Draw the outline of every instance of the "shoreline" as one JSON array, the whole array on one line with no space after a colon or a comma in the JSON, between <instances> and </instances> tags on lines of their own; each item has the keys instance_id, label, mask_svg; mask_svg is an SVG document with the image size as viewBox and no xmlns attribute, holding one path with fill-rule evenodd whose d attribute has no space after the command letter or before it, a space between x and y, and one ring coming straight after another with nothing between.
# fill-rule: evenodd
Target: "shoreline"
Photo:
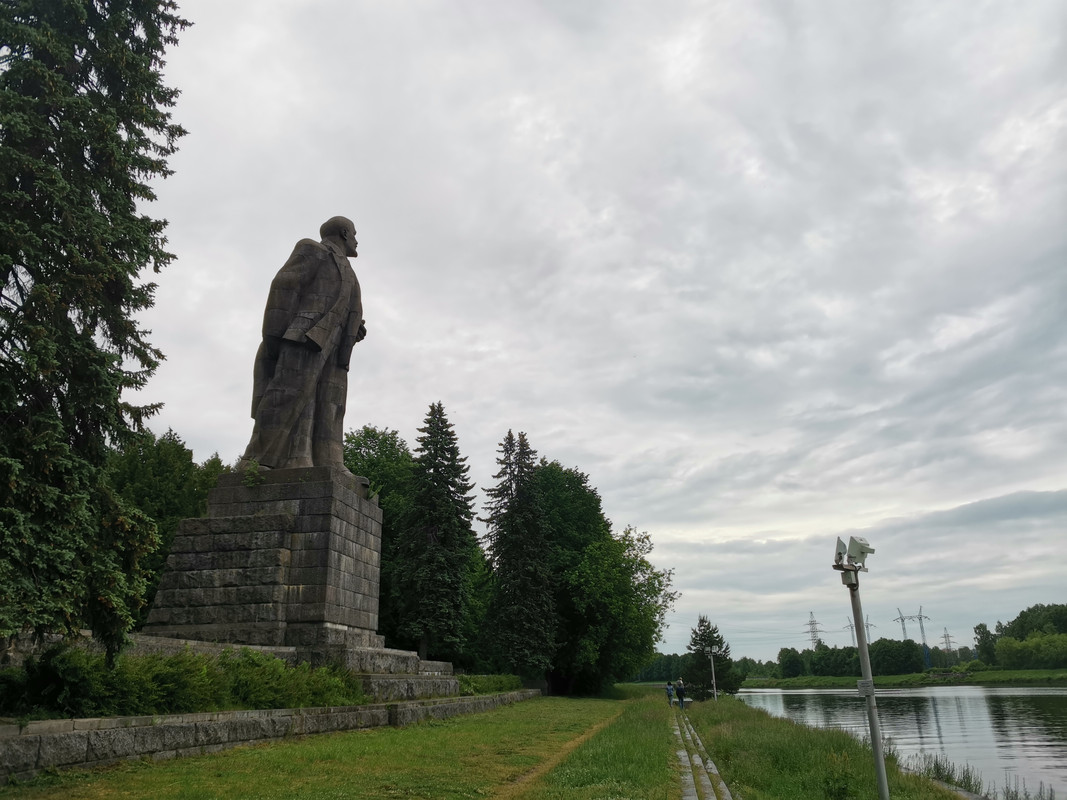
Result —
<instances>
[{"instance_id":1,"label":"shoreline","mask_svg":"<svg viewBox=\"0 0 1067 800\"><path fill-rule=\"evenodd\" d=\"M1067 687L1067 669L1047 670L991 670L970 672L916 673L912 674L875 676L874 681L875 687L885 689L948 686L975 686L1044 687L1050 688ZM854 689L859 676L800 676L786 679L748 677L740 689Z\"/></svg>"}]
</instances>

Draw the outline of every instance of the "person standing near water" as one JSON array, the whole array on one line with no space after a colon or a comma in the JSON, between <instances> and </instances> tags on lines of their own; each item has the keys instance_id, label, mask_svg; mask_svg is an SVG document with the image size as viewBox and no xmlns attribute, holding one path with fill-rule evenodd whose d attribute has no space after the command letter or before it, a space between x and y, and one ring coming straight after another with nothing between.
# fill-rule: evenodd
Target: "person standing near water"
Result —
<instances>
[{"instance_id":1,"label":"person standing near water","mask_svg":"<svg viewBox=\"0 0 1067 800\"><path fill-rule=\"evenodd\" d=\"M675 692L673 684L669 680L666 685L666 694L669 704L669 705L673 707L675 696Z\"/></svg>"},{"instance_id":2,"label":"person standing near water","mask_svg":"<svg viewBox=\"0 0 1067 800\"><path fill-rule=\"evenodd\" d=\"M675 690L680 708L684 711L685 690L684 681L679 677Z\"/></svg>"}]
</instances>

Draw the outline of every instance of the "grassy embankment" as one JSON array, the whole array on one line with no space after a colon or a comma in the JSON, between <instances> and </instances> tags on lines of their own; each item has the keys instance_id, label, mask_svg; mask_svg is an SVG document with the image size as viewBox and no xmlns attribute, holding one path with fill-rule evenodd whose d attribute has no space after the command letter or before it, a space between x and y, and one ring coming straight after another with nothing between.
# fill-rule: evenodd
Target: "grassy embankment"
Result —
<instances>
[{"instance_id":1,"label":"grassy embankment","mask_svg":"<svg viewBox=\"0 0 1067 800\"><path fill-rule=\"evenodd\" d=\"M821 800L845 800L878 797L872 754L869 748L844 731L829 729L811 729L752 708L731 697L723 697L717 702L696 703L687 710L690 720L734 795L749 800ZM958 800L957 796L919 776L902 772L894 757L887 757L886 764L890 793L894 800Z\"/></svg>"},{"instance_id":2,"label":"grassy embankment","mask_svg":"<svg viewBox=\"0 0 1067 800\"><path fill-rule=\"evenodd\" d=\"M100 798L197 798L442 798L499 797L533 800L622 797L638 800L677 800L681 793L675 740L669 724L671 713L659 691L623 686L612 699L543 698L481 714L401 728L390 728L317 736L161 763L140 762L89 773L73 772L41 778L24 786L0 788L1 798L92 800ZM728 784L747 800L845 799L876 796L871 755L859 742L838 731L807 729L724 697L719 703L698 703L686 710ZM890 760L891 789L895 800L950 800L953 796L915 776L902 775Z\"/></svg>"},{"instance_id":3,"label":"grassy embankment","mask_svg":"<svg viewBox=\"0 0 1067 800\"><path fill-rule=\"evenodd\" d=\"M928 686L971 685L1014 686L1067 686L1067 669L1049 670L992 670L952 673L922 673L899 675L876 676L873 681L878 688L907 688ZM742 688L776 688L780 689L833 688L855 689L857 677L802 676L788 679L766 678L748 678Z\"/></svg>"}]
</instances>

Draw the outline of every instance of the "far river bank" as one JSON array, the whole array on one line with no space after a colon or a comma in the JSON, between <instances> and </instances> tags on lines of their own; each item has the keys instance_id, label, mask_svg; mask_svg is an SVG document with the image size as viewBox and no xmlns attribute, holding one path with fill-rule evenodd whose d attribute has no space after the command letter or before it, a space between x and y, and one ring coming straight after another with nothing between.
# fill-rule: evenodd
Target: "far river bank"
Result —
<instances>
[{"instance_id":1,"label":"far river bank","mask_svg":"<svg viewBox=\"0 0 1067 800\"><path fill-rule=\"evenodd\" d=\"M897 675L874 676L874 683L877 688L905 688L947 686L1039 686L1060 687L1067 686L1067 669L1049 670L1017 670L947 671ZM858 677L800 676L791 679L748 677L742 685L742 689L822 689L855 688Z\"/></svg>"}]
</instances>

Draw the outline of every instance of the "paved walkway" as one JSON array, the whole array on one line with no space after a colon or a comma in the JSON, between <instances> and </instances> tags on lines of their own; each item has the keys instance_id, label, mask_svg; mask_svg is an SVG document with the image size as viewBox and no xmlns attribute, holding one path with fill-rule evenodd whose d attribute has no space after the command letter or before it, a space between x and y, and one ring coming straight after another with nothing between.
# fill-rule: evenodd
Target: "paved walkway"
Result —
<instances>
[{"instance_id":1,"label":"paved walkway","mask_svg":"<svg viewBox=\"0 0 1067 800\"><path fill-rule=\"evenodd\" d=\"M733 800L732 795L709 756L704 746L683 710L675 709L672 725L679 747L677 753L682 770L682 800Z\"/></svg>"}]
</instances>

